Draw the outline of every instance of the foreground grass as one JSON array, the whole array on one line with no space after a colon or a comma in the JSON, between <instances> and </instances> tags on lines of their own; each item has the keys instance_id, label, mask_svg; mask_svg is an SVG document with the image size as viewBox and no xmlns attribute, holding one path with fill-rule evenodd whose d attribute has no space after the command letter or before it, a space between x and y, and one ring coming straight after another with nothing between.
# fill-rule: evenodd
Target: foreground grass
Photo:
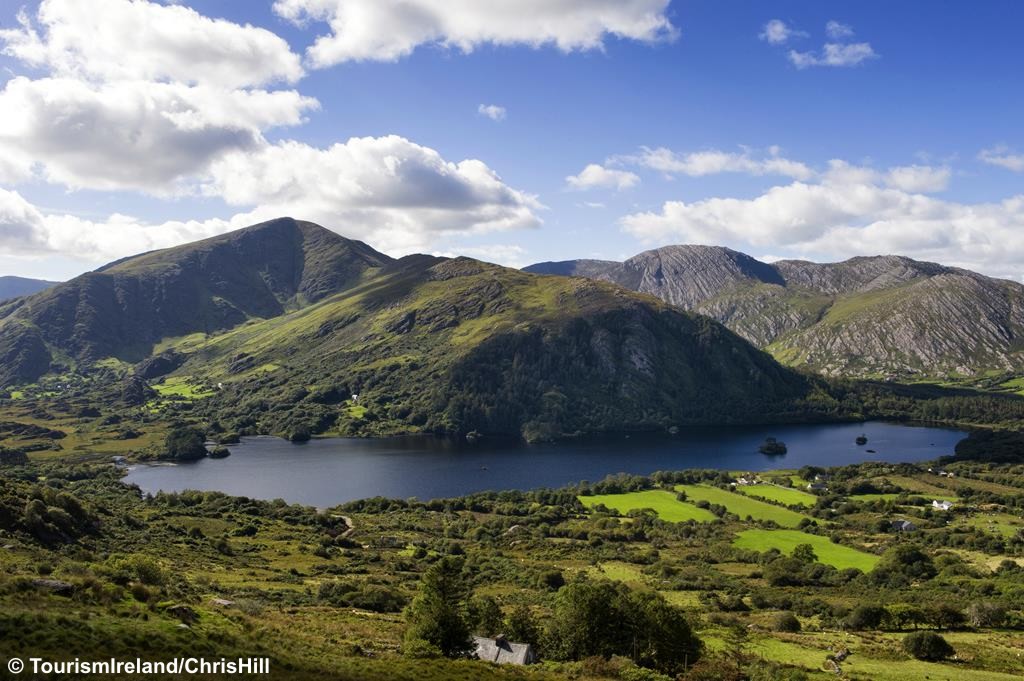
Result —
<instances>
[{"instance_id":1,"label":"foreground grass","mask_svg":"<svg viewBox=\"0 0 1024 681\"><path fill-rule=\"evenodd\" d=\"M838 569L855 568L868 573L880 560L877 556L834 543L828 538L792 530L776 530L750 529L739 532L733 545L739 548L763 552L775 548L786 554L791 554L796 547L803 544L810 544L818 558L818 562L834 566Z\"/></svg>"},{"instance_id":2,"label":"foreground grass","mask_svg":"<svg viewBox=\"0 0 1024 681\"><path fill-rule=\"evenodd\" d=\"M796 528L804 519L811 520L808 516L740 494L705 485L679 485L675 489L685 492L689 501L705 501L723 506L730 512L743 519L749 516L756 520L771 520L783 527Z\"/></svg>"},{"instance_id":3,"label":"foreground grass","mask_svg":"<svg viewBox=\"0 0 1024 681\"><path fill-rule=\"evenodd\" d=\"M716 516L706 509L699 508L690 503L679 501L673 493L663 490L645 490L645 491L620 494L578 496L578 500L590 509L600 504L623 514L640 509L653 509L660 519L670 522L683 522L691 520L699 522L709 522L715 520Z\"/></svg>"}]
</instances>

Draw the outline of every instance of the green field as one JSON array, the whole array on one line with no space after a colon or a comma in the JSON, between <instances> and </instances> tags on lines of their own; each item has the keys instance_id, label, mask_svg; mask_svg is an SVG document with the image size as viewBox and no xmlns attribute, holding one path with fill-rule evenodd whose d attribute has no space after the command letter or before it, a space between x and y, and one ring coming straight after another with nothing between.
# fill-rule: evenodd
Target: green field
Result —
<instances>
[{"instance_id":1,"label":"green field","mask_svg":"<svg viewBox=\"0 0 1024 681\"><path fill-rule=\"evenodd\" d=\"M188 376L174 376L165 378L162 383L155 384L151 387L162 397L171 397L173 396L188 399L199 399L211 396L215 392L208 388L196 385L192 381L192 377Z\"/></svg>"},{"instance_id":2,"label":"green field","mask_svg":"<svg viewBox=\"0 0 1024 681\"><path fill-rule=\"evenodd\" d=\"M1005 513L998 513L996 514L980 514L972 516L964 521L968 526L973 527L996 534L1008 539L1014 537L1020 532L1024 531L1024 519Z\"/></svg>"},{"instance_id":3,"label":"green field","mask_svg":"<svg viewBox=\"0 0 1024 681\"><path fill-rule=\"evenodd\" d=\"M854 568L867 572L874 568L880 558L876 556L831 542L829 538L791 530L774 530L750 529L739 532L733 544L739 548L762 552L775 548L786 554L790 554L800 544L810 544L821 563L831 565L839 569Z\"/></svg>"},{"instance_id":4,"label":"green field","mask_svg":"<svg viewBox=\"0 0 1024 681\"><path fill-rule=\"evenodd\" d=\"M905 634L884 634L873 641L857 634L842 634L838 636L831 632L827 635L815 634L800 634L788 640L763 638L751 644L751 650L766 659L811 670L820 670L827 655L839 644L857 652L842 664L844 678L867 679L874 681L903 681L907 679L929 679L945 681L1008 681L1021 678L1014 674L966 668L951 662L940 663L906 659L900 650L899 642ZM950 633L945 636L958 650L982 652L987 656L998 655L1008 660L1018 656L1012 637L973 633Z\"/></svg>"},{"instance_id":5,"label":"green field","mask_svg":"<svg viewBox=\"0 0 1024 681\"><path fill-rule=\"evenodd\" d=\"M796 489L768 484L738 486L736 491L749 496L776 502L789 506L796 505L807 507L813 507L818 499L815 495Z\"/></svg>"},{"instance_id":6,"label":"green field","mask_svg":"<svg viewBox=\"0 0 1024 681\"><path fill-rule=\"evenodd\" d=\"M678 501L673 493L663 490L647 490L643 491L619 494L584 496L578 497L581 503L589 508L601 504L620 513L625 513L637 509L653 509L660 519L670 522L682 522L690 520L705 522L715 520L716 516L707 510L698 508L692 504Z\"/></svg>"},{"instance_id":7,"label":"green field","mask_svg":"<svg viewBox=\"0 0 1024 681\"><path fill-rule=\"evenodd\" d=\"M784 527L795 527L808 516L791 510L760 501L744 495L730 492L706 485L679 485L675 489L685 492L689 501L703 501L724 506L729 512L737 515L741 520L749 516L758 520L771 520Z\"/></svg>"}]
</instances>

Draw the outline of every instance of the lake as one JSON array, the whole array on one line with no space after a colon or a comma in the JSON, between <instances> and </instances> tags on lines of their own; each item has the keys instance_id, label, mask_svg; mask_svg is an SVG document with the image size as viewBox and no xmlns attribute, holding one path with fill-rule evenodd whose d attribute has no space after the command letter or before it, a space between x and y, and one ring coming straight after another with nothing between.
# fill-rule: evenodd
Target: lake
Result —
<instances>
[{"instance_id":1,"label":"lake","mask_svg":"<svg viewBox=\"0 0 1024 681\"><path fill-rule=\"evenodd\" d=\"M355 499L377 496L426 499L457 496L488 490L558 487L583 480L596 481L615 473L649 474L655 471L703 468L752 471L813 465L832 466L868 461L907 462L926 460L953 453L954 445L967 434L959 430L877 422L847 424L686 428L675 436L618 436L583 442L529 445L517 442L483 440L475 444L422 436L375 439L340 438L318 439L297 445L275 437L250 437L231 447L231 457L171 465L138 465L131 468L124 481L138 485L144 492L195 490L213 490L260 499L279 499L323 508ZM785 455L768 457L757 450L767 436L777 437L789 447ZM855 440L861 433L869 437L866 446L855 445Z\"/></svg>"}]
</instances>

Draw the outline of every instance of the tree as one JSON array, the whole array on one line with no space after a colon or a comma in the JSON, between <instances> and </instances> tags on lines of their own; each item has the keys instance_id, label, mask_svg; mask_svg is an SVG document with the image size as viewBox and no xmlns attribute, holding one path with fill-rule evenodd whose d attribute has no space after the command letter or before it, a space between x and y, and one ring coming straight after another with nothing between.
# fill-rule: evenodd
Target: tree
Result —
<instances>
[{"instance_id":1,"label":"tree","mask_svg":"<svg viewBox=\"0 0 1024 681\"><path fill-rule=\"evenodd\" d=\"M913 625L915 629L921 624L927 621L927 615L923 610L915 606L907 605L897 605L889 608L890 616L894 626L899 630L903 630L908 625Z\"/></svg>"},{"instance_id":2,"label":"tree","mask_svg":"<svg viewBox=\"0 0 1024 681\"><path fill-rule=\"evenodd\" d=\"M900 584L914 581L931 579L938 573L932 560L918 545L901 543L894 546L886 551L872 573L875 582L881 584Z\"/></svg>"},{"instance_id":3,"label":"tree","mask_svg":"<svg viewBox=\"0 0 1024 681\"><path fill-rule=\"evenodd\" d=\"M540 643L540 630L532 613L527 605L521 603L506 617L504 625L504 633L509 640L516 642L527 643L536 646Z\"/></svg>"},{"instance_id":4,"label":"tree","mask_svg":"<svg viewBox=\"0 0 1024 681\"><path fill-rule=\"evenodd\" d=\"M947 603L944 603L931 607L926 610L926 615L929 621L938 629L951 629L960 626L966 622L966 617L960 609Z\"/></svg>"},{"instance_id":5,"label":"tree","mask_svg":"<svg viewBox=\"0 0 1024 681\"><path fill-rule=\"evenodd\" d=\"M501 609L495 599L490 596L482 596L470 599L468 606L468 621L473 632L482 636L492 637L502 632L503 621Z\"/></svg>"},{"instance_id":6,"label":"tree","mask_svg":"<svg viewBox=\"0 0 1024 681\"><path fill-rule=\"evenodd\" d=\"M435 647L448 657L459 657L468 654L473 649L467 617L467 601L469 589L462 572L463 560L446 556L430 567L422 577L420 591L408 609L406 639L408 643L424 642Z\"/></svg>"},{"instance_id":7,"label":"tree","mask_svg":"<svg viewBox=\"0 0 1024 681\"><path fill-rule=\"evenodd\" d=\"M874 605L861 605L856 608L848 615L844 621L844 626L849 629L855 630L878 629L888 617L888 612L885 607Z\"/></svg>"},{"instance_id":8,"label":"tree","mask_svg":"<svg viewBox=\"0 0 1024 681\"><path fill-rule=\"evenodd\" d=\"M989 628L1002 626L1006 618L1006 609L999 604L987 602L975 602L968 607L967 616L968 621L972 627L980 628L984 627Z\"/></svg>"},{"instance_id":9,"label":"tree","mask_svg":"<svg viewBox=\"0 0 1024 681\"><path fill-rule=\"evenodd\" d=\"M660 594L649 592L635 592L630 594L636 616L633 627L634 660L637 664L674 675L682 672L698 659L702 650L702 643L694 634L687 619L680 610L669 604Z\"/></svg>"},{"instance_id":10,"label":"tree","mask_svg":"<svg viewBox=\"0 0 1024 681\"><path fill-rule=\"evenodd\" d=\"M193 427L178 427L173 429L168 433L165 444L165 453L167 458L178 460L193 460L200 459L206 456L207 452L204 445L205 439L203 433Z\"/></svg>"},{"instance_id":11,"label":"tree","mask_svg":"<svg viewBox=\"0 0 1024 681\"><path fill-rule=\"evenodd\" d=\"M579 580L563 587L556 596L554 615L547 637L547 648L552 658L576 661L591 656L610 657L614 655L629 656L636 664L670 674L678 674L699 659L703 645L694 634L683 612L672 606L659 593L635 592L619 582Z\"/></svg>"},{"instance_id":12,"label":"tree","mask_svg":"<svg viewBox=\"0 0 1024 681\"><path fill-rule=\"evenodd\" d=\"M920 660L933 661L945 659L955 654L955 650L941 635L928 631L909 633L903 640L903 646L907 653Z\"/></svg>"},{"instance_id":13,"label":"tree","mask_svg":"<svg viewBox=\"0 0 1024 681\"><path fill-rule=\"evenodd\" d=\"M811 544L801 544L796 546L791 556L803 563L813 563L817 562L818 558Z\"/></svg>"}]
</instances>

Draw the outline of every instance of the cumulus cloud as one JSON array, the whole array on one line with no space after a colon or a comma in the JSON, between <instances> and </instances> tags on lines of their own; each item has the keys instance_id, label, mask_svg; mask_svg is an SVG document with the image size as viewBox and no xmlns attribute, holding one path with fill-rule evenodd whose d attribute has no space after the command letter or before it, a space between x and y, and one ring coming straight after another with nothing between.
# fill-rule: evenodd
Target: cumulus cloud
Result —
<instances>
[{"instance_id":1,"label":"cumulus cloud","mask_svg":"<svg viewBox=\"0 0 1024 681\"><path fill-rule=\"evenodd\" d=\"M1008 147L1001 145L992 148L983 150L978 155L978 159L987 164L992 165L1016 172L1024 172L1024 154L1019 154L1011 151Z\"/></svg>"},{"instance_id":2,"label":"cumulus cloud","mask_svg":"<svg viewBox=\"0 0 1024 681\"><path fill-rule=\"evenodd\" d=\"M140 81L119 81L100 85L68 78L47 78L36 80L19 77L10 80L0 93L0 152L5 156L33 159L40 164L47 179L73 188L134 189L157 194L175 193L194 175L204 172L211 161L227 151L253 148L262 142L261 131L278 126L296 125L302 121L303 112L316 107L316 101L292 91L224 90L214 87Z\"/></svg>"},{"instance_id":3,"label":"cumulus cloud","mask_svg":"<svg viewBox=\"0 0 1024 681\"><path fill-rule=\"evenodd\" d=\"M294 82L303 76L299 56L291 51L286 41L266 29L205 17L189 7L123 0L43 0L39 7L35 24L24 12L19 15L20 28L0 30L0 39L5 45L3 52L33 66L47 68L57 75L102 80L167 80L185 83L202 83L229 88L259 86L274 82Z\"/></svg>"},{"instance_id":4,"label":"cumulus cloud","mask_svg":"<svg viewBox=\"0 0 1024 681\"><path fill-rule=\"evenodd\" d=\"M588 164L579 174L566 177L566 181L571 187L582 190L600 187L610 187L621 190L635 186L640 182L639 176L632 172L614 169L610 169L598 164Z\"/></svg>"},{"instance_id":5,"label":"cumulus cloud","mask_svg":"<svg viewBox=\"0 0 1024 681\"><path fill-rule=\"evenodd\" d=\"M280 16L297 23L326 22L331 32L318 38L305 55L312 66L320 68L348 61L393 61L408 55L420 45L434 45L470 52L481 44L542 46L553 45L564 51L600 49L608 36L647 42L673 39L678 33L665 14L670 0L495 0L484 3L477 0L275 0L274 11Z\"/></svg>"},{"instance_id":6,"label":"cumulus cloud","mask_svg":"<svg viewBox=\"0 0 1024 681\"><path fill-rule=\"evenodd\" d=\"M204 17L190 8L124 0L43 0L33 21L23 11L19 16L20 27L0 31L2 52L51 75L34 80L21 76L9 79L0 92L0 180L11 183L29 179L35 166L47 180L74 188L109 190L129 189L164 195L186 192L193 177L206 171L210 162L221 154L260 145L266 129L300 124L305 113L319 106L316 100L292 90L266 90L258 86L275 81L292 82L303 75L299 56L291 52L285 41L267 30Z\"/></svg>"},{"instance_id":7,"label":"cumulus cloud","mask_svg":"<svg viewBox=\"0 0 1024 681\"><path fill-rule=\"evenodd\" d=\"M951 170L948 166L936 167L920 165L915 165L896 167L889 170L885 180L887 185L907 192L930 193L941 192L948 188L951 177Z\"/></svg>"},{"instance_id":8,"label":"cumulus cloud","mask_svg":"<svg viewBox=\"0 0 1024 681\"><path fill-rule=\"evenodd\" d=\"M4 246L5 255L19 257L60 254L74 257L86 262L99 263L142 252L204 238L244 226L248 223L245 216L239 216L238 220L173 221L157 224L151 224L123 215L115 214L103 221L90 221L74 215L44 212L24 199L18 192L0 188L0 245Z\"/></svg>"},{"instance_id":9,"label":"cumulus cloud","mask_svg":"<svg viewBox=\"0 0 1024 681\"><path fill-rule=\"evenodd\" d=\"M790 39L801 37L806 37L808 33L794 29L781 20L777 19L773 19L766 23L759 37L771 44L778 45L787 43Z\"/></svg>"},{"instance_id":10,"label":"cumulus cloud","mask_svg":"<svg viewBox=\"0 0 1024 681\"><path fill-rule=\"evenodd\" d=\"M447 161L436 151L396 136L358 138L323 148L292 141L270 143L263 134L270 129L301 124L319 102L290 89L264 89L263 83L294 81L303 75L299 60L283 40L266 30L205 17L190 9L137 0L43 0L34 22L22 14L19 27L0 32L4 52L51 75L41 78L11 77L0 93L0 181L13 183L37 176L74 189L135 190L163 197L190 193L220 198L239 211L231 218L156 224L118 214L97 222L37 209L12 190L0 194L0 242L8 256L54 253L96 262L198 239L282 215L300 216L398 253L424 249L445 236L538 226L541 203L533 196L509 187L481 160ZM501 107L489 107L486 113L497 116Z\"/></svg>"},{"instance_id":11,"label":"cumulus cloud","mask_svg":"<svg viewBox=\"0 0 1024 681\"><path fill-rule=\"evenodd\" d=\"M508 244L491 244L482 246L464 247L457 250L436 251L432 254L443 257L452 257L465 256L484 261L496 263L509 267L520 268L530 263L527 250L521 246Z\"/></svg>"},{"instance_id":12,"label":"cumulus cloud","mask_svg":"<svg viewBox=\"0 0 1024 681\"><path fill-rule=\"evenodd\" d=\"M492 104L489 105L481 104L478 107L478 114L487 117L494 121L501 121L505 119L507 114L506 108Z\"/></svg>"},{"instance_id":13,"label":"cumulus cloud","mask_svg":"<svg viewBox=\"0 0 1024 681\"><path fill-rule=\"evenodd\" d=\"M826 35L833 40L839 40L851 37L855 34L851 26L835 20L829 20L826 25Z\"/></svg>"},{"instance_id":14,"label":"cumulus cloud","mask_svg":"<svg viewBox=\"0 0 1024 681\"><path fill-rule=\"evenodd\" d=\"M880 172L836 161L817 183L799 181L773 187L753 198L713 197L694 202L666 201L659 210L631 214L620 219L624 230L651 244L672 241L734 245L775 252L783 249L796 254L819 254L840 259L860 254L898 253L968 267L999 276L1022 276L1024 265L1024 194L1000 202L971 204L942 200L914 190L915 186L931 190L945 184L943 169L925 171L911 166Z\"/></svg>"},{"instance_id":15,"label":"cumulus cloud","mask_svg":"<svg viewBox=\"0 0 1024 681\"><path fill-rule=\"evenodd\" d=\"M347 236L366 240L376 247L398 255L423 250L442 237L536 227L541 224L536 212L544 208L534 196L512 189L479 160L446 161L437 152L396 136L377 138L355 138L324 150L294 141L230 153L214 163L202 190L224 199L240 211L230 218L153 224L124 215L114 215L104 221L88 221L75 216L45 213L25 201L17 192L0 190L0 243L10 255L60 253L91 262L103 262L149 250L181 244L284 215L310 219Z\"/></svg>"},{"instance_id":16,"label":"cumulus cloud","mask_svg":"<svg viewBox=\"0 0 1024 681\"><path fill-rule=\"evenodd\" d=\"M740 152L727 152L719 150L711 150L683 153L678 153L663 147L655 148L642 147L639 155L622 157L623 161L654 169L670 175L679 174L696 177L722 173L744 173L754 175L779 175L800 179L807 179L815 174L807 165L780 156L780 150L776 147L769 148L768 154L759 157L755 156L748 150Z\"/></svg>"}]
</instances>

